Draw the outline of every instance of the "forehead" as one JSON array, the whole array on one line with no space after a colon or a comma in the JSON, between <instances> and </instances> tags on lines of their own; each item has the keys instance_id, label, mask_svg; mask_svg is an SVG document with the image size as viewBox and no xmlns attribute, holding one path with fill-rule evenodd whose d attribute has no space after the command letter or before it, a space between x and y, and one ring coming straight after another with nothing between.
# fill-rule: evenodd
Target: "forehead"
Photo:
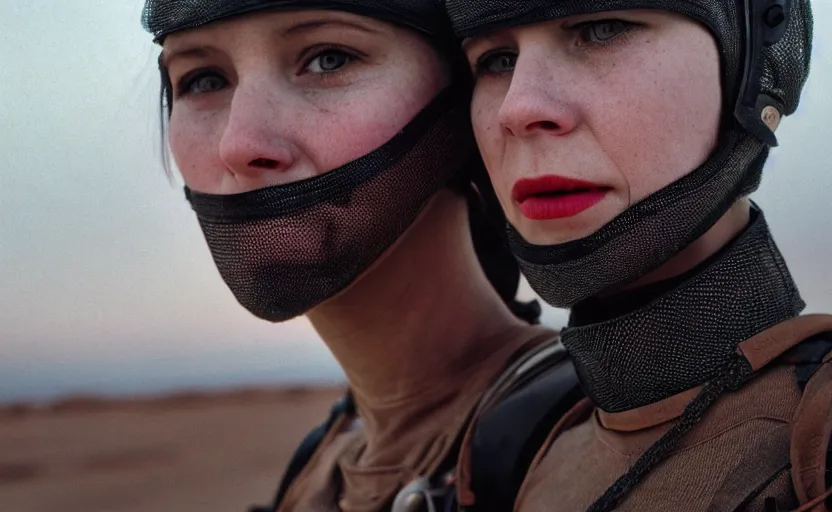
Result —
<instances>
[{"instance_id":1,"label":"forehead","mask_svg":"<svg viewBox=\"0 0 832 512\"><path fill-rule=\"evenodd\" d=\"M730 20L736 17L734 1L694 0L591 0L577 2L573 0L489 0L485 2L478 0L447 0L447 12L458 38L479 35L501 29L572 16L594 14L606 12L645 9L678 13L708 23L716 19Z\"/></svg>"},{"instance_id":2,"label":"forehead","mask_svg":"<svg viewBox=\"0 0 832 512\"><path fill-rule=\"evenodd\" d=\"M263 11L235 16L211 22L204 25L175 32L165 38L163 48L169 51L175 49L184 42L200 38L211 40L217 37L228 37L236 34L245 35L253 32L273 35L277 37L286 37L313 29L330 26L350 28L370 33L384 34L393 32L395 28L387 23L367 17L339 11L321 10L304 10L300 11Z\"/></svg>"},{"instance_id":3,"label":"forehead","mask_svg":"<svg viewBox=\"0 0 832 512\"><path fill-rule=\"evenodd\" d=\"M527 24L509 27L461 39L461 48L469 57L491 47L509 44L519 49L534 46L543 41L547 44L564 44L573 41L579 28L586 27L588 23L598 23L601 27L607 22L621 22L650 31L652 44L662 40L662 45L651 44L657 48L661 46L663 51L678 51L683 53L696 50L696 45L688 45L679 39L683 34L698 39L705 38L710 42L718 43L711 32L697 20L672 12L653 10L633 10L608 11L582 15L569 16L559 19L539 21Z\"/></svg>"},{"instance_id":4,"label":"forehead","mask_svg":"<svg viewBox=\"0 0 832 512\"><path fill-rule=\"evenodd\" d=\"M381 37L393 40L401 39L401 35L393 25L366 17L334 11L271 11L250 14L213 22L199 27L183 30L172 34L165 38L161 55L161 65L167 68L171 62L183 58L206 58L221 53L225 48L237 46L257 53L268 48L280 48L274 43L287 42L295 38L301 38L319 30L334 30L358 32L370 36Z\"/></svg>"}]
</instances>

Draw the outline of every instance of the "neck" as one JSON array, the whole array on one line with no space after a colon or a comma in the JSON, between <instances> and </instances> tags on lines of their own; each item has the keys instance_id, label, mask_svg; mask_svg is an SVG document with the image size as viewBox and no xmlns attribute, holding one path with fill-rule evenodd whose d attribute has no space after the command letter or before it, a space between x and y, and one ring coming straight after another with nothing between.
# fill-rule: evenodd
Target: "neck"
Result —
<instances>
[{"instance_id":1,"label":"neck","mask_svg":"<svg viewBox=\"0 0 832 512\"><path fill-rule=\"evenodd\" d=\"M606 412L622 412L654 403L702 384L720 373L732 360L740 343L765 330L800 313L805 305L769 232L762 213L757 210L753 220L739 236L709 252L714 256L680 277L669 291L662 286L650 296L632 301L641 303L636 309L622 310L590 323L573 322L573 326L562 331L562 339L576 363L583 385L597 405ZM592 303L580 304L580 308L601 307L616 296ZM622 294L623 300L646 289Z\"/></svg>"},{"instance_id":2,"label":"neck","mask_svg":"<svg viewBox=\"0 0 832 512\"><path fill-rule=\"evenodd\" d=\"M569 326L579 326L602 322L625 315L640 309L677 287L699 267L715 256L746 229L750 221L750 201L745 198L736 203L708 232L656 270L629 284L612 289L574 305L570 313Z\"/></svg>"},{"instance_id":3,"label":"neck","mask_svg":"<svg viewBox=\"0 0 832 512\"><path fill-rule=\"evenodd\" d=\"M346 290L309 313L309 319L345 371L361 415L368 425L379 425L379 412L409 402L423 406L427 394L465 384L458 375L503 347L506 341L500 334L523 325L510 312L488 282L477 261L470 239L465 199L443 190L434 197L417 220L387 253Z\"/></svg>"},{"instance_id":4,"label":"neck","mask_svg":"<svg viewBox=\"0 0 832 512\"><path fill-rule=\"evenodd\" d=\"M654 271L616 291L630 290L678 276L694 268L708 259L728 244L747 228L750 218L750 201L744 198L736 202L720 219L717 223L702 236L664 264Z\"/></svg>"}]
</instances>

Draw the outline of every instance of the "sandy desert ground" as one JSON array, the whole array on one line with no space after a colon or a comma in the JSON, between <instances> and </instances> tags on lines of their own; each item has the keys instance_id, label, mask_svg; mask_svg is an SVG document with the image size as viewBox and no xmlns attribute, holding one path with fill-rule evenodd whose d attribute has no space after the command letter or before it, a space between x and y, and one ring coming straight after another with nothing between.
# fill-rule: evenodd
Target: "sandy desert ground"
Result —
<instances>
[{"instance_id":1,"label":"sandy desert ground","mask_svg":"<svg viewBox=\"0 0 832 512\"><path fill-rule=\"evenodd\" d=\"M295 447L313 425L320 423L342 391L334 389L250 390L209 394L186 393L154 398L113 400L77 397L37 408L24 405L0 406L0 512L244 512L251 503L267 503Z\"/></svg>"}]
</instances>

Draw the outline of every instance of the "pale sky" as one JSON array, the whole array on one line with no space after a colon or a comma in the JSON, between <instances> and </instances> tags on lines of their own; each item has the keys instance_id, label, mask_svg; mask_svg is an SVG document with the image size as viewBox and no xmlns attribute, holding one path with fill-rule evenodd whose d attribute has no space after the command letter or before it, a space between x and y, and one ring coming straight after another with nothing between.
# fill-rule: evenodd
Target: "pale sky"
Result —
<instances>
[{"instance_id":1,"label":"pale sky","mask_svg":"<svg viewBox=\"0 0 832 512\"><path fill-rule=\"evenodd\" d=\"M0 247L0 400L49 397L70 392L131 393L173 388L340 379L340 370L304 318L277 326L254 318L238 305L216 271L194 217L178 185L170 185L160 163L158 120L158 77L155 61L158 50L139 26L142 0L98 0L22 2L0 0ZM781 147L774 150L755 200L762 205L777 240L812 312L832 312L832 165L828 156L832 114L832 0L815 0L815 47L812 73L798 113L783 122L778 132ZM558 327L566 318L563 311L548 309L545 322Z\"/></svg>"}]
</instances>

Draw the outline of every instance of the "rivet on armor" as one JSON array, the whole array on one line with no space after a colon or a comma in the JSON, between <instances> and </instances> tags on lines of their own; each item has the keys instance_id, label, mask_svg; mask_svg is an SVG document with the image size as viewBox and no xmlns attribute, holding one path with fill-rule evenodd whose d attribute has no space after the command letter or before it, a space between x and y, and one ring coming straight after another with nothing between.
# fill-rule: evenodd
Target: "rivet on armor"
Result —
<instances>
[{"instance_id":1,"label":"rivet on armor","mask_svg":"<svg viewBox=\"0 0 832 512\"><path fill-rule=\"evenodd\" d=\"M771 106L766 106L762 111L761 117L763 121L769 128L773 133L777 128L781 119L780 113L775 107Z\"/></svg>"}]
</instances>

